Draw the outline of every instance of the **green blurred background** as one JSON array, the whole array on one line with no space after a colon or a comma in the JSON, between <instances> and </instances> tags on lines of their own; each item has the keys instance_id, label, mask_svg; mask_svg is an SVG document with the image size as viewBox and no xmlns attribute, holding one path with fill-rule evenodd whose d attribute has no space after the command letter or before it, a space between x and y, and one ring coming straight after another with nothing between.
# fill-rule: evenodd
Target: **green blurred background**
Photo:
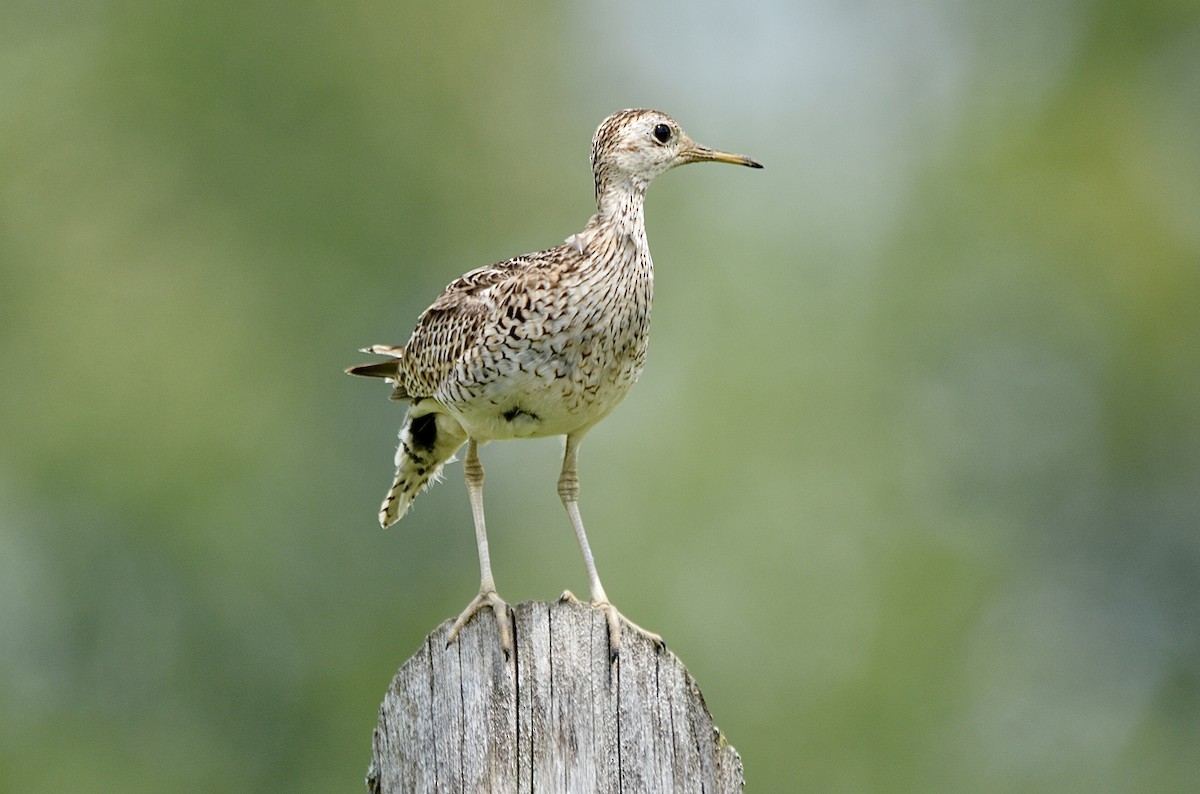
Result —
<instances>
[{"instance_id":1,"label":"green blurred background","mask_svg":"<svg viewBox=\"0 0 1200 794\"><path fill-rule=\"evenodd\" d=\"M607 590L626 615L663 635L697 678L719 725L742 754L751 791L1137 792L1193 790L1200 778L1200 7L1192 0L663 3L92 2L8 1L0 19L0 790L81 792L361 791L378 704L396 667L476 592L478 569L460 464L389 533L374 524L402 414L381 385L343 377L362 344L405 341L417 314L461 271L561 241L593 212L587 143L601 118L622 106L655 106L675 115L698 141L758 157L766 171L692 165L656 182L647 203L658 288L650 362L638 388L582 448L583 510ZM586 577L555 490L560 444L554 439L485 448L489 526L500 593L512 601L586 591Z\"/></svg>"}]
</instances>

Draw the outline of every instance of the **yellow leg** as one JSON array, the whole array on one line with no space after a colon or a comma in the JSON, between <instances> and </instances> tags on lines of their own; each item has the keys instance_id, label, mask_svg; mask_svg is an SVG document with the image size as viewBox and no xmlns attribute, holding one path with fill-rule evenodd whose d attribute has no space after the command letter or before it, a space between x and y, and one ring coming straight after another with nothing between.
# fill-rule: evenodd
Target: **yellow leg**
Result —
<instances>
[{"instance_id":1,"label":"yellow leg","mask_svg":"<svg viewBox=\"0 0 1200 794\"><path fill-rule=\"evenodd\" d=\"M659 635L646 630L623 617L609 601L600 580L578 507L579 483L577 468L578 447L583 433L567 435L562 469L558 483L558 492L570 519L578 541L589 580L590 603L604 612L608 623L610 652L611 657L616 657L621 643L623 621L661 648L665 648L665 643ZM578 600L567 590L559 600Z\"/></svg>"},{"instance_id":2,"label":"yellow leg","mask_svg":"<svg viewBox=\"0 0 1200 794\"><path fill-rule=\"evenodd\" d=\"M513 650L508 605L497 595L491 570L483 507L482 494L484 471L478 457L476 439L469 439L463 466L473 515L479 557L481 577L479 593L459 616L449 632L448 643L454 641L460 631L475 614L485 608L490 608L495 616L499 629L501 645L507 658L511 659Z\"/></svg>"}]
</instances>

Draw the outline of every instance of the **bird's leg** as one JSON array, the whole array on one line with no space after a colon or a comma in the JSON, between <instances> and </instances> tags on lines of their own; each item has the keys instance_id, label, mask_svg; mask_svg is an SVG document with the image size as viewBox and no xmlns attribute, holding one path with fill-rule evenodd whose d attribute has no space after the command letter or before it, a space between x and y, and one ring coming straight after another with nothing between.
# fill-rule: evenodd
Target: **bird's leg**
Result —
<instances>
[{"instance_id":1,"label":"bird's leg","mask_svg":"<svg viewBox=\"0 0 1200 794\"><path fill-rule=\"evenodd\" d=\"M602 610L607 618L609 630L610 655L615 658L620 646L623 620L662 649L666 645L660 636L644 629L623 617L609 601L599 578L578 507L579 482L577 470L577 456L582 434L569 434L566 439L563 465L558 484L558 492L575 531L589 579L591 604ZM565 591L559 600L579 601L570 591Z\"/></svg>"},{"instance_id":2,"label":"bird's leg","mask_svg":"<svg viewBox=\"0 0 1200 794\"><path fill-rule=\"evenodd\" d=\"M459 632L475 614L486 607L490 607L494 614L498 625L502 647L507 658L512 658L512 644L508 611L508 605L497 595L491 570L484 516L482 494L484 471L478 457L476 439L470 438L463 466L473 515L480 564L481 578L479 593L459 616L449 632L447 643L453 642Z\"/></svg>"}]
</instances>

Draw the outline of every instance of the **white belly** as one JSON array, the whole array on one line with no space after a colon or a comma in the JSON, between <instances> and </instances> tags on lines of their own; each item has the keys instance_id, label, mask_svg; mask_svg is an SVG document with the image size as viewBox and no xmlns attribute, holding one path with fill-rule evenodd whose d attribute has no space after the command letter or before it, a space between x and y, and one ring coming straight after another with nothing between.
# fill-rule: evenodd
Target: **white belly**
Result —
<instances>
[{"instance_id":1,"label":"white belly","mask_svg":"<svg viewBox=\"0 0 1200 794\"><path fill-rule=\"evenodd\" d=\"M471 436L479 440L497 440L564 435L593 425L613 410L630 391L641 369L630 361L626 366L599 372L588 372L571 362L558 359L547 359L534 366L514 366L513 370L473 390L470 399L440 399Z\"/></svg>"}]
</instances>

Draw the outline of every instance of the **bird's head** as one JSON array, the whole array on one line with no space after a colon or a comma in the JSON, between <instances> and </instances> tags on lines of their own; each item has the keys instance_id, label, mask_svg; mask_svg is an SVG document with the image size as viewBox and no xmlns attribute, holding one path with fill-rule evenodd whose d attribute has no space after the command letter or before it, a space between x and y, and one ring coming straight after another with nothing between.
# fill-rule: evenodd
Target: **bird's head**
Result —
<instances>
[{"instance_id":1,"label":"bird's head","mask_svg":"<svg viewBox=\"0 0 1200 794\"><path fill-rule=\"evenodd\" d=\"M642 193L655 177L673 167L687 163L708 161L729 163L762 169L761 164L745 156L714 150L694 142L673 118L659 111L646 109L629 109L612 114L600 124L593 138L591 154L598 202L606 190Z\"/></svg>"}]
</instances>

